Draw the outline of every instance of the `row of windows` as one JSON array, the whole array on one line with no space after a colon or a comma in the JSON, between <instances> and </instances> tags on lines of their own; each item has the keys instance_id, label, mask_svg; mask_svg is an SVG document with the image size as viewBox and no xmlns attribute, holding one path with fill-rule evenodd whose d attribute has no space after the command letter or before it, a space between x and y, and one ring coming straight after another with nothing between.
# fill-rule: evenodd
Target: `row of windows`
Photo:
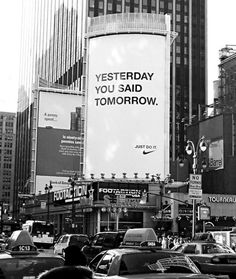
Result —
<instances>
[{"instance_id":1,"label":"row of windows","mask_svg":"<svg viewBox=\"0 0 236 279\"><path fill-rule=\"evenodd\" d=\"M0 119L4 119L4 118L8 120L14 120L16 118L15 115L0 115Z\"/></svg>"},{"instance_id":2,"label":"row of windows","mask_svg":"<svg viewBox=\"0 0 236 279\"><path fill-rule=\"evenodd\" d=\"M98 15L103 15L104 13L104 0L101 0L97 2L94 0L90 0L89 3L89 16L94 16L94 10L98 10ZM108 14L115 12L117 13L121 13L122 11L122 0L118 1L108 0L107 3L107 9L106 9ZM140 6L140 1L138 0L125 0L124 5L124 12L139 12ZM148 9L148 2L147 0L143 0L142 3L142 11L147 13ZM149 8L153 13L156 12L156 0L151 0L151 7Z\"/></svg>"},{"instance_id":3,"label":"row of windows","mask_svg":"<svg viewBox=\"0 0 236 279\"><path fill-rule=\"evenodd\" d=\"M5 122L5 126L8 127L13 127L14 125L14 123L12 122ZM1 120L0 125L1 126L3 126L4 121L3 123Z\"/></svg>"},{"instance_id":4,"label":"row of windows","mask_svg":"<svg viewBox=\"0 0 236 279\"><path fill-rule=\"evenodd\" d=\"M2 129L4 128L0 128L0 135L1 133L2 135L4 130L4 133L9 134L13 134L13 129L11 128L5 128L5 130Z\"/></svg>"},{"instance_id":5,"label":"row of windows","mask_svg":"<svg viewBox=\"0 0 236 279\"><path fill-rule=\"evenodd\" d=\"M10 163L4 163L3 166L4 169L11 169L12 168L12 164Z\"/></svg>"},{"instance_id":6,"label":"row of windows","mask_svg":"<svg viewBox=\"0 0 236 279\"><path fill-rule=\"evenodd\" d=\"M3 149L5 150L0 149L0 154L8 155L12 155L12 150L10 149Z\"/></svg>"},{"instance_id":7,"label":"row of windows","mask_svg":"<svg viewBox=\"0 0 236 279\"><path fill-rule=\"evenodd\" d=\"M4 145L5 148L12 148L13 147L13 143L9 142L5 142ZM3 145L1 141L0 143L0 147L4 146Z\"/></svg>"}]
</instances>

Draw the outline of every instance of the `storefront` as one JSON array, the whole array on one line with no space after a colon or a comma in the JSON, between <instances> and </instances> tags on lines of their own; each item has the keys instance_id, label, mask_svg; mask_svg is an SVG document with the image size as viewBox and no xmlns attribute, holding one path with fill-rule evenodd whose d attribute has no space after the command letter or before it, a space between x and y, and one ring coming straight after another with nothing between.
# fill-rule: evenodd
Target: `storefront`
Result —
<instances>
[{"instance_id":1,"label":"storefront","mask_svg":"<svg viewBox=\"0 0 236 279\"><path fill-rule=\"evenodd\" d=\"M158 211L160 206L160 201L158 197L151 197L145 205L140 205L140 201L142 197L143 192L153 191L159 193L159 185L155 183L150 183L143 181L111 181L103 181L85 182L75 186L73 191L71 187L56 191L51 193L50 202L47 206L42 208L42 200L47 198L44 194L44 198L37 196L37 203L32 202L26 206L26 213L31 215L33 219L45 220L49 214L49 220L55 224L55 231L58 233L69 232L84 233L92 235L99 231L114 230L125 230L129 228L148 227L155 227L155 223L151 217L154 213Z\"/></svg>"}]
</instances>

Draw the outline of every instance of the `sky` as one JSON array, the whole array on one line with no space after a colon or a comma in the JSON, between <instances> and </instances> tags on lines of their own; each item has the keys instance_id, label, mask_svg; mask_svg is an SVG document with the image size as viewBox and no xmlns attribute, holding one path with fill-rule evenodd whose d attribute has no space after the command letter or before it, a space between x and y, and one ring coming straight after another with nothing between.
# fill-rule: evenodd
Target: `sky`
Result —
<instances>
[{"instance_id":1,"label":"sky","mask_svg":"<svg viewBox=\"0 0 236 279\"><path fill-rule=\"evenodd\" d=\"M18 79L20 70L19 66L20 46L20 30L21 8L21 0L9 0L5 1L1 1L0 18L0 34L1 38L0 51L0 82L1 86L0 93L0 111L11 112L16 112L17 108ZM213 81L217 79L218 75L219 54L219 50L227 45L236 45L236 34L235 30L236 24L236 18L235 14L236 8L236 0L208 0L208 82L208 96L209 94L208 102L209 104L213 102Z\"/></svg>"}]
</instances>

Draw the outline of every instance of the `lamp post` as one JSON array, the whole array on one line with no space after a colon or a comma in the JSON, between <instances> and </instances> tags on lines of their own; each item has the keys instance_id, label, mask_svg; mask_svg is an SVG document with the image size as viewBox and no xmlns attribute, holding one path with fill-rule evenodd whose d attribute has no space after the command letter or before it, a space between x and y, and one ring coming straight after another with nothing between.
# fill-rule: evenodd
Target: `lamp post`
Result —
<instances>
[{"instance_id":1,"label":"lamp post","mask_svg":"<svg viewBox=\"0 0 236 279\"><path fill-rule=\"evenodd\" d=\"M71 220L72 224L72 228L74 231L75 225L75 206L74 199L75 187L77 180L78 182L78 176L76 172L74 175L74 176L69 178L68 181L71 185L72 187L71 191L72 197L72 213L71 211L72 215Z\"/></svg>"},{"instance_id":2,"label":"lamp post","mask_svg":"<svg viewBox=\"0 0 236 279\"><path fill-rule=\"evenodd\" d=\"M198 158L198 152L205 152L207 148L207 145L206 140L204 136L202 136L198 141L196 148L194 144L192 141L188 140L187 143L186 149L185 149L187 154L190 155L192 154L193 160L193 164L192 166L194 175L195 174L197 174ZM196 219L196 199L192 199L193 204L192 213L192 237L196 236L195 235ZM205 164L204 166L206 166Z\"/></svg>"},{"instance_id":3,"label":"lamp post","mask_svg":"<svg viewBox=\"0 0 236 279\"><path fill-rule=\"evenodd\" d=\"M50 199L50 191L51 191L53 187L51 183L51 180L48 186L46 183L45 188L45 190L47 194L47 220L48 224L50 220L50 209L49 205Z\"/></svg>"}]
</instances>

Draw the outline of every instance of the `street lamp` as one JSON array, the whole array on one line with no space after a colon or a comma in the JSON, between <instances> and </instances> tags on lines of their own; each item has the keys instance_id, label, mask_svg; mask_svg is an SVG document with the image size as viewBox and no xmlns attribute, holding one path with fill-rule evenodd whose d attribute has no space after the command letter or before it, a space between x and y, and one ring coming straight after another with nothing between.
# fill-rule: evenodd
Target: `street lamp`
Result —
<instances>
[{"instance_id":1,"label":"street lamp","mask_svg":"<svg viewBox=\"0 0 236 279\"><path fill-rule=\"evenodd\" d=\"M204 136L202 136L198 141L196 148L193 142L189 140L187 141L186 152L188 155L192 155L193 157L193 164L192 166L194 175L195 174L197 174L198 156L198 152L205 152L207 148L207 144L206 140ZM196 219L196 199L193 199L192 220L192 237L196 236L195 235ZM206 163L204 161L204 165L201 166L206 167Z\"/></svg>"},{"instance_id":2,"label":"street lamp","mask_svg":"<svg viewBox=\"0 0 236 279\"><path fill-rule=\"evenodd\" d=\"M72 218L71 216L72 227L74 230L75 224L75 209L74 196L75 192L74 188L76 184L77 180L78 182L78 176L76 172L74 175L74 176L69 178L68 181L71 185L72 187L71 191L72 197Z\"/></svg>"},{"instance_id":3,"label":"street lamp","mask_svg":"<svg viewBox=\"0 0 236 279\"><path fill-rule=\"evenodd\" d=\"M46 184L45 187L45 191L47 194L47 220L48 224L50 220L50 209L49 205L50 197L50 191L51 191L53 187L51 183L51 180L49 185Z\"/></svg>"}]
</instances>

